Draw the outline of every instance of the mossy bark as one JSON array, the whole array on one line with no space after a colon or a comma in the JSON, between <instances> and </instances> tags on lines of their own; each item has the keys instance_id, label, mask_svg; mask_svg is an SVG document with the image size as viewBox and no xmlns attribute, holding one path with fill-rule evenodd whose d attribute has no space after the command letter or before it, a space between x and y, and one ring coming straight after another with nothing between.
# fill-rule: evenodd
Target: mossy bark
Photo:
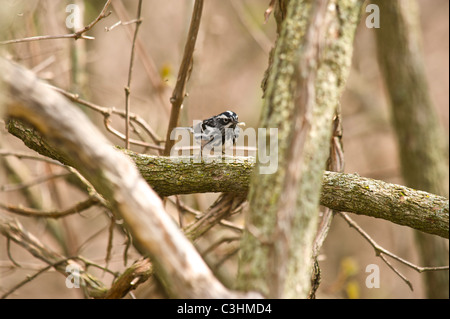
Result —
<instances>
[{"instance_id":1,"label":"mossy bark","mask_svg":"<svg viewBox=\"0 0 450 319\"><path fill-rule=\"evenodd\" d=\"M382 219L446 238L449 236L449 202L447 198L416 190L403 186L366 178L353 174L346 174L331 172L324 172L320 200L320 204L334 210L350 212ZM161 196L168 196L178 194L187 194L207 192L218 192L235 193L244 195L248 192L250 177L255 165L255 158L241 157L233 158L233 161L223 161L220 157L207 163L193 163L194 158L174 158L141 154L117 147L131 158L147 182ZM58 160L65 164L70 165L70 160L47 142L36 130L31 128L20 121L10 119L7 123L8 131L20 139L30 148L45 156ZM164 178L158 176L163 171Z\"/></svg>"},{"instance_id":2,"label":"mossy bark","mask_svg":"<svg viewBox=\"0 0 450 319\"><path fill-rule=\"evenodd\" d=\"M397 137L400 155L402 174L407 186L448 197L448 181L449 175L446 139L440 124L429 93L422 54L419 13L417 1L405 0L398 1L372 1L380 7L380 28L376 30L378 58L390 101L393 124ZM439 238L430 237L417 231L416 240L423 264L430 264L438 266L448 264L448 243ZM442 272L428 272L424 275L427 294L428 298L449 298L449 273Z\"/></svg>"},{"instance_id":3,"label":"mossy bark","mask_svg":"<svg viewBox=\"0 0 450 319\"><path fill-rule=\"evenodd\" d=\"M278 127L278 171L274 174L265 176L254 172L249 192L250 212L246 220L246 231L243 237L240 255L239 276L238 282L241 289L262 291L267 296L279 298L294 297L305 298L309 290L311 261L311 249L316 227L322 177L328 155L332 120L349 71L351 60L355 30L358 23L361 1L329 1L324 22L328 26L319 37L323 47L319 55L308 62L309 73L314 73L315 102L310 113L300 114L310 126L306 131L301 157L297 159L290 157L294 131L298 129L296 104L298 85L305 69L298 69L300 60L305 59L306 45L302 42L308 31L308 27L316 4L312 1L291 0L278 2L278 9L287 8L285 14L278 11L277 17L284 16L276 46L271 58L271 64L267 76L265 98L262 112L261 127ZM285 210L285 180L290 178L289 164L297 160L302 162L298 179L295 184L297 198L292 208L295 212L292 217L285 218L280 216L280 212Z\"/></svg>"}]
</instances>

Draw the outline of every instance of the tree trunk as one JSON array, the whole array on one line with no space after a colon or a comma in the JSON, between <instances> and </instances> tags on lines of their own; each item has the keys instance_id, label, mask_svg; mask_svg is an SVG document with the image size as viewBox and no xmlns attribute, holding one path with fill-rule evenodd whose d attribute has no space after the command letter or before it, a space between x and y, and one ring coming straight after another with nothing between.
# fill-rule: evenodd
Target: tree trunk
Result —
<instances>
[{"instance_id":1,"label":"tree trunk","mask_svg":"<svg viewBox=\"0 0 450 319\"><path fill-rule=\"evenodd\" d=\"M445 141L443 133L430 97L424 69L421 48L418 9L417 1L407 0L397 1L374 1L380 8L380 29L376 29L376 34L379 62L390 100L393 124L397 135L401 162L402 174L407 186L438 194L444 196L448 196L448 171ZM416 232L416 239L423 264L439 266L448 263L448 251L447 242L440 238L429 236L420 232ZM438 272L428 272L424 275L427 294L427 298L449 298L449 272Z\"/></svg>"},{"instance_id":2,"label":"tree trunk","mask_svg":"<svg viewBox=\"0 0 450 319\"><path fill-rule=\"evenodd\" d=\"M261 164L257 162L249 192L250 212L246 219L246 227L241 246L238 283L241 289L259 291L272 298L305 298L309 292L312 244L316 231L321 180L329 153L332 119L348 74L351 61L353 40L362 1L313 1L292 0L277 2L276 19L281 24L279 37L271 56L271 64L262 85L266 88L260 127L278 127L278 137L269 136L278 139L278 170L273 174L258 174Z\"/></svg>"}]
</instances>

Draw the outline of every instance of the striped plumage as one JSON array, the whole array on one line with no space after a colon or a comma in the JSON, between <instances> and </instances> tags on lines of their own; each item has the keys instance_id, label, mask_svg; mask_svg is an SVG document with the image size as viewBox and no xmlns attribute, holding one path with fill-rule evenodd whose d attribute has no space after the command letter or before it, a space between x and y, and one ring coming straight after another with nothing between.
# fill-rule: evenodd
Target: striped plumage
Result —
<instances>
[{"instance_id":1,"label":"striped plumage","mask_svg":"<svg viewBox=\"0 0 450 319\"><path fill-rule=\"evenodd\" d=\"M202 149L205 148L211 149L220 145L225 146L230 142L234 145L239 135L239 129L238 122L239 124L238 115L234 112L230 111L226 111L222 113L204 120L193 127L194 134L194 138L201 143Z\"/></svg>"}]
</instances>

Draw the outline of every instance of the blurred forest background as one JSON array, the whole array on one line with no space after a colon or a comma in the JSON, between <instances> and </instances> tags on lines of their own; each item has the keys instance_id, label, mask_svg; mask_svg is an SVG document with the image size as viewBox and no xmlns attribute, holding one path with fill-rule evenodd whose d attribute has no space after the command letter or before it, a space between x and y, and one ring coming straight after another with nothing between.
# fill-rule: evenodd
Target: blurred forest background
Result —
<instances>
[{"instance_id":1,"label":"blurred forest background","mask_svg":"<svg viewBox=\"0 0 450 319\"><path fill-rule=\"evenodd\" d=\"M276 28L272 17L264 24L264 13L268 6L269 0L206 0L194 55L194 64L181 117L181 126L192 126L192 121L206 118L226 110L234 110L247 126L257 128L262 104L261 80L268 64L268 54L275 42ZM102 20L86 34L96 40L59 39L12 44L0 47L1 53L26 66L54 85L104 107L124 109L132 38L135 24L113 26L120 20L124 22L135 19L138 1L113 1L110 16ZM395 183L402 184L396 140L390 120L387 98L377 63L374 33L364 25L365 13L357 30L352 69L341 103L344 129L345 172ZM191 17L193 0L144 0L142 11L143 22L139 30L131 88L131 111L146 120L160 137L164 139L170 114L170 98L175 82ZM396 266L412 283L414 292L375 255L373 248L340 218L336 216L322 250L322 280L317 298L425 298L422 275L394 261ZM104 264L109 233L109 219L100 209L94 208L83 213L48 222L17 217L25 227L47 245L70 256L81 255L100 264ZM66 28L66 5L73 3L84 10L82 25L88 25L99 13L106 1L0 0L0 41L39 35L60 35L72 32ZM449 130L449 2L445 0L419 0L424 60L431 97L447 137ZM83 198L81 193L58 177L29 188L29 192L0 190L0 202L30 206L26 196L33 196L43 209L62 209ZM355 220L383 247L412 262L419 264L412 229L365 216L354 216ZM13 267L7 255L6 240L0 237L0 294L45 266L23 249L11 243L11 255L22 267ZM64 277L50 270L19 289L10 297L27 298L72 298L83 297L79 289L66 289ZM235 277L238 241L230 240L207 256L208 262L225 282ZM23 183L44 176L61 173L59 168L40 162L10 158L23 174ZM123 253L125 237L115 230L111 260L108 267L115 271L123 271ZM217 193L179 196L182 201L203 212L217 197ZM0 148L30 153L21 141L10 135L1 124L0 129ZM219 239L234 236L231 230L214 229L197 243L201 252ZM365 287L366 267L369 263L380 266L380 288L369 289ZM114 144L124 146L124 141L105 130L101 114L85 109L91 118ZM0 186L16 183L3 159L0 169ZM124 119L113 115L112 126L124 133ZM100 270L92 270L108 284L112 279L111 275ZM177 218L177 206L168 200L166 207ZM48 232L48 223L55 224L60 233L55 236ZM148 289L145 285L136 290L137 297L145 297ZM129 263L140 256L136 252L129 251ZM235 216L233 222L242 224L242 216ZM143 152L145 148L132 145L133 150Z\"/></svg>"}]
</instances>

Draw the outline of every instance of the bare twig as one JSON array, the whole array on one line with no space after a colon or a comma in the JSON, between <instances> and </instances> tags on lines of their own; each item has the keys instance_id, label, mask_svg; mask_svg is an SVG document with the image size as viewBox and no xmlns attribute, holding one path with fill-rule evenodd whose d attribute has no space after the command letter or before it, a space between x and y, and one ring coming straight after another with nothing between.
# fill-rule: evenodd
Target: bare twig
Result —
<instances>
[{"instance_id":1,"label":"bare twig","mask_svg":"<svg viewBox=\"0 0 450 319\"><path fill-rule=\"evenodd\" d=\"M181 202L180 197L179 195L175 195L175 201L178 213L178 217L179 223L180 228L184 228L183 211L182 207L181 206Z\"/></svg>"},{"instance_id":2,"label":"bare twig","mask_svg":"<svg viewBox=\"0 0 450 319\"><path fill-rule=\"evenodd\" d=\"M63 263L67 261L66 260L62 260L55 263L42 268L34 274L30 276L31 275L26 276L26 278L20 282L15 285L2 295L1 294L0 299L5 299L10 295L14 293L17 290L29 282L30 282L36 278L40 275L46 272L50 269Z\"/></svg>"},{"instance_id":3,"label":"bare twig","mask_svg":"<svg viewBox=\"0 0 450 319\"><path fill-rule=\"evenodd\" d=\"M233 236L231 237L226 237L222 238L215 242L206 249L203 251L202 256L204 256L208 254L224 243L229 243L233 241L238 241L242 238L239 236Z\"/></svg>"},{"instance_id":4,"label":"bare twig","mask_svg":"<svg viewBox=\"0 0 450 319\"><path fill-rule=\"evenodd\" d=\"M97 197L92 196L85 200L80 202L69 208L61 211L42 211L30 208L26 208L24 207L5 204L0 203L0 208L12 213L18 214L23 216L32 217L58 218L64 217L73 214L78 213L87 209L95 205L99 204L99 201Z\"/></svg>"},{"instance_id":5,"label":"bare twig","mask_svg":"<svg viewBox=\"0 0 450 319\"><path fill-rule=\"evenodd\" d=\"M136 23L140 23L141 21L141 19L132 19L132 20L125 22L123 22L120 20L114 24L110 27L105 27L105 31L109 32L116 28L116 27L120 25L124 26Z\"/></svg>"},{"instance_id":6,"label":"bare twig","mask_svg":"<svg viewBox=\"0 0 450 319\"><path fill-rule=\"evenodd\" d=\"M169 123L166 136L166 141L164 153L166 156L170 155L170 151L175 142L170 139L172 130L178 125L179 116L181 108L185 95L186 84L189 78L193 63L193 54L201 19L204 0L196 0L194 7L190 26L184 50L182 61L179 70L176 85L173 91L172 96L170 99L172 106Z\"/></svg>"},{"instance_id":7,"label":"bare twig","mask_svg":"<svg viewBox=\"0 0 450 319\"><path fill-rule=\"evenodd\" d=\"M106 253L105 261L106 267L107 267L111 258L113 245L113 241L114 229L116 224L116 220L114 216L111 216L110 219L110 224L108 228L108 239Z\"/></svg>"},{"instance_id":8,"label":"bare twig","mask_svg":"<svg viewBox=\"0 0 450 319\"><path fill-rule=\"evenodd\" d=\"M81 39L92 40L96 38L88 36L82 35L77 35L77 33L70 33L72 34L60 35L53 35L37 36L29 37L18 39L4 41L0 42L0 45L4 45L11 44L26 42L37 41L45 40L66 39L70 38L77 39Z\"/></svg>"},{"instance_id":9,"label":"bare twig","mask_svg":"<svg viewBox=\"0 0 450 319\"><path fill-rule=\"evenodd\" d=\"M122 110L118 110L114 108L109 108L98 105L80 98L78 94L71 93L64 90L54 86L48 85L53 89L62 94L68 98L72 101L83 105L88 107L93 110L103 115L106 129L110 132L125 141L125 136L110 126L110 118L111 114L117 115L123 118L126 118L126 113ZM129 119L139 125L153 141L156 145L151 144L144 142L131 139L128 141L132 144L147 147L153 149L161 150L164 148L158 145L162 143L162 140L145 120L137 114L129 112Z\"/></svg>"},{"instance_id":10,"label":"bare twig","mask_svg":"<svg viewBox=\"0 0 450 319\"><path fill-rule=\"evenodd\" d=\"M402 280L412 289L412 285L407 278L403 275L388 262L384 256L385 255L390 257L411 268L415 270L420 273L424 272L429 271L449 270L449 266L428 267L424 267L418 266L398 256L387 250L381 246L376 242L355 222L345 213L341 212L340 215L347 223L365 238L374 249L376 255L380 257L395 273L399 275Z\"/></svg>"},{"instance_id":11,"label":"bare twig","mask_svg":"<svg viewBox=\"0 0 450 319\"><path fill-rule=\"evenodd\" d=\"M397 274L408 286L411 290L412 291L414 290L411 282L397 269L390 263L382 253L381 252L378 256L385 262L387 266Z\"/></svg>"},{"instance_id":12,"label":"bare twig","mask_svg":"<svg viewBox=\"0 0 450 319\"><path fill-rule=\"evenodd\" d=\"M186 212L195 216L197 220L203 219L202 218L202 217L213 209L216 203L211 206L205 214L201 212L190 207L181 201L178 202L180 203L174 203L176 202L169 197L167 199L175 205L179 205L179 208L185 212ZM242 233L244 229L243 226L237 225L227 220L218 218L218 224L224 227L232 230L239 233ZM238 208L230 212L230 215L234 214L237 211L241 209L242 205L239 205ZM189 230L191 226L190 224L186 229ZM195 223L191 225L193 226L196 223L194 222Z\"/></svg>"},{"instance_id":13,"label":"bare twig","mask_svg":"<svg viewBox=\"0 0 450 319\"><path fill-rule=\"evenodd\" d=\"M11 44L26 42L46 40L63 39L72 39L76 40L81 39L88 39L90 40L95 39L94 37L83 35L90 30L101 20L109 16L111 12L107 12L107 9L111 3L112 0L107 0L102 10L98 16L91 23L80 30L74 33L62 35L54 35L36 36L10 40L0 42L0 45L4 45Z\"/></svg>"},{"instance_id":14,"label":"bare twig","mask_svg":"<svg viewBox=\"0 0 450 319\"><path fill-rule=\"evenodd\" d=\"M17 267L22 268L22 266L17 262L16 262L12 256L10 248L11 239L9 238L7 238L7 254L10 261Z\"/></svg>"},{"instance_id":15,"label":"bare twig","mask_svg":"<svg viewBox=\"0 0 450 319\"><path fill-rule=\"evenodd\" d=\"M107 0L102 10L95 20L92 21L89 25L85 27L81 30L77 31L76 34L82 34L90 30L96 24L101 20L107 17L111 14L111 11L107 12L107 10L110 5L112 1L113 0Z\"/></svg>"},{"instance_id":16,"label":"bare twig","mask_svg":"<svg viewBox=\"0 0 450 319\"><path fill-rule=\"evenodd\" d=\"M130 92L132 73L133 72L134 58L135 47L138 31L142 21L141 18L142 0L139 0L138 6L137 17L136 25L131 48L131 53L129 66L127 86L125 88L125 148L129 150L130 144L129 138L130 138L129 132L130 118L129 111L130 113Z\"/></svg>"},{"instance_id":17,"label":"bare twig","mask_svg":"<svg viewBox=\"0 0 450 319\"><path fill-rule=\"evenodd\" d=\"M60 166L65 166L64 164L60 163L60 162L47 157L44 157L36 155L18 152L9 150L1 149L0 150L0 156L13 156L18 158L19 159L29 159L41 161Z\"/></svg>"},{"instance_id":18,"label":"bare twig","mask_svg":"<svg viewBox=\"0 0 450 319\"><path fill-rule=\"evenodd\" d=\"M138 35L136 42L136 52L142 65L145 70L151 85L155 89L161 104L166 114L168 115L168 103L167 85L160 76L155 62L152 57L148 52L145 47L143 42ZM122 1L115 1L111 4L115 12L121 21L129 21L129 23L123 22L122 25L131 24L132 20L130 19L127 11ZM131 40L133 38L133 34L130 28L126 28L127 34Z\"/></svg>"},{"instance_id":19,"label":"bare twig","mask_svg":"<svg viewBox=\"0 0 450 319\"><path fill-rule=\"evenodd\" d=\"M246 193L239 194L229 193L223 193L208 209L208 211L204 214L195 222L187 226L185 229L186 236L191 240L195 240L201 236L227 216L230 216L235 210L240 210L242 206L246 199Z\"/></svg>"},{"instance_id":20,"label":"bare twig","mask_svg":"<svg viewBox=\"0 0 450 319\"><path fill-rule=\"evenodd\" d=\"M230 229L236 232L241 233L244 231L244 227L231 222L227 220L222 220L218 223L222 226Z\"/></svg>"},{"instance_id":21,"label":"bare twig","mask_svg":"<svg viewBox=\"0 0 450 319\"><path fill-rule=\"evenodd\" d=\"M38 184L46 182L50 180L62 177L66 177L70 175L71 174L66 172L66 173L53 174L45 176L41 176L33 180L24 183L8 185L1 185L0 188L0 192L10 192L24 189Z\"/></svg>"},{"instance_id":22,"label":"bare twig","mask_svg":"<svg viewBox=\"0 0 450 319\"><path fill-rule=\"evenodd\" d=\"M74 260L80 260L83 258L76 257L66 258L60 254L49 249L45 246L33 235L25 230L20 223L4 220L0 220L0 233L10 240L23 247L35 257L43 261L49 265L41 270L32 278L36 278L37 276L51 268L53 268L57 271L67 277L66 267L70 265L79 270L80 279L86 289L87 295L92 297L94 296L103 295L106 290L102 283L93 276L85 272L85 267ZM25 280L12 288L0 297L4 298L31 280ZM92 262L90 265L94 265Z\"/></svg>"},{"instance_id":23,"label":"bare twig","mask_svg":"<svg viewBox=\"0 0 450 319\"><path fill-rule=\"evenodd\" d=\"M104 119L104 124L106 129L113 134L123 140L126 141L126 136L122 133L113 128L110 124L110 116L105 116ZM146 147L152 149L159 150L159 151L163 150L163 147L156 145L151 144L141 141L129 138L129 143L140 146Z\"/></svg>"}]
</instances>

